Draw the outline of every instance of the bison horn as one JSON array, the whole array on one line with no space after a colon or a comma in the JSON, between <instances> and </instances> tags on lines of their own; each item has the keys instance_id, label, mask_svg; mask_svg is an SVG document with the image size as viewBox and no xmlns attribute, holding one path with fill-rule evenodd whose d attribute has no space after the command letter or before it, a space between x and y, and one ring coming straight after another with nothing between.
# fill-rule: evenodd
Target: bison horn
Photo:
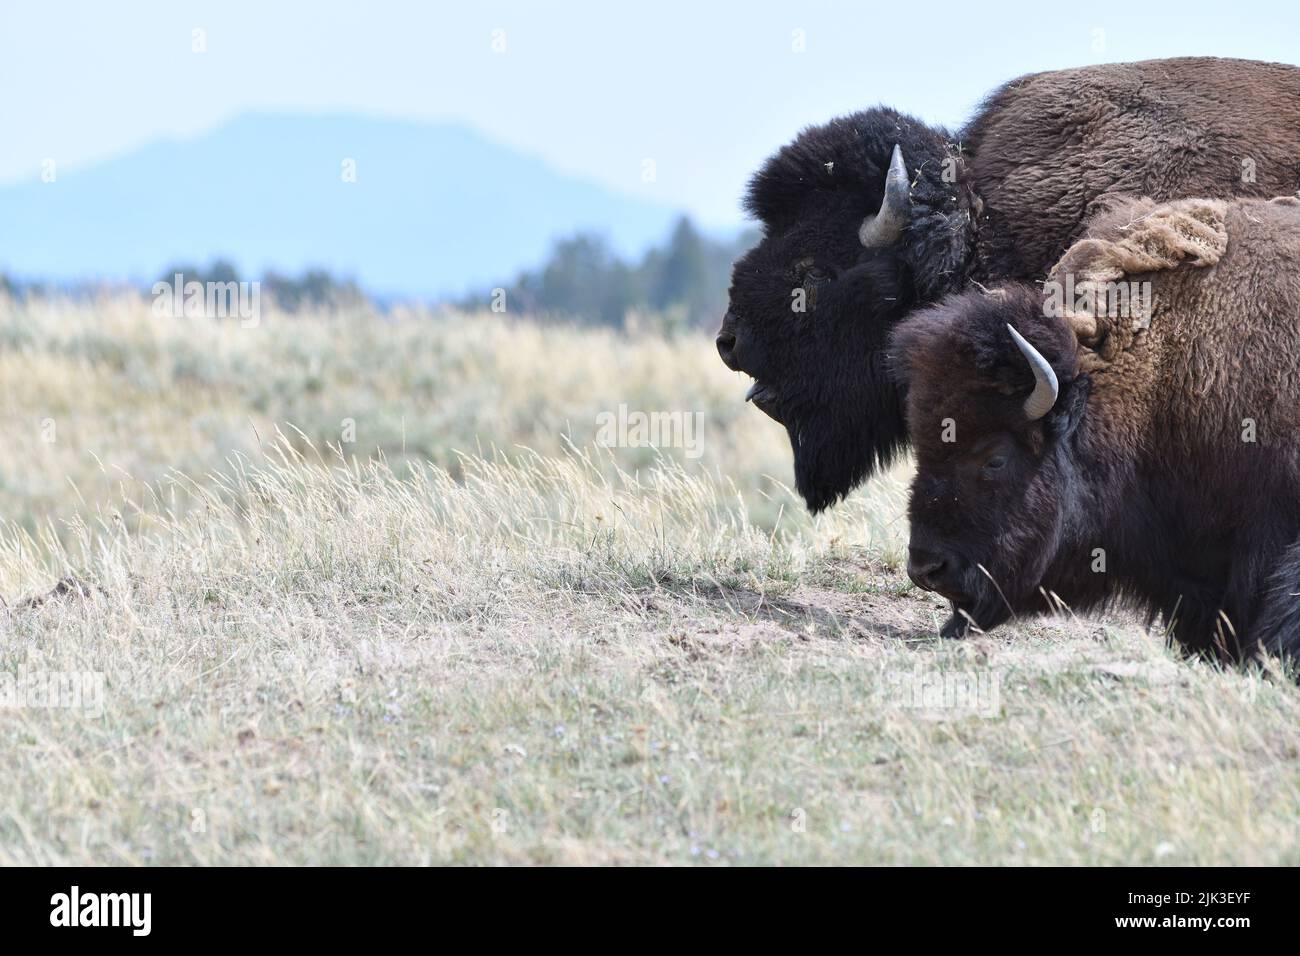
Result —
<instances>
[{"instance_id":1,"label":"bison horn","mask_svg":"<svg viewBox=\"0 0 1300 956\"><path fill-rule=\"evenodd\" d=\"M1007 327L1016 345L1029 363L1035 377L1035 387L1023 404L1025 415L1030 422L1041 418L1055 405L1059 390L1057 377L1049 362L1009 323Z\"/></svg>"},{"instance_id":2,"label":"bison horn","mask_svg":"<svg viewBox=\"0 0 1300 956\"><path fill-rule=\"evenodd\" d=\"M867 248L877 248L892 245L900 236L910 216L910 187L902 152L899 146L895 145L886 178L884 196L878 213L866 217L860 226L859 237L861 244Z\"/></svg>"}]
</instances>

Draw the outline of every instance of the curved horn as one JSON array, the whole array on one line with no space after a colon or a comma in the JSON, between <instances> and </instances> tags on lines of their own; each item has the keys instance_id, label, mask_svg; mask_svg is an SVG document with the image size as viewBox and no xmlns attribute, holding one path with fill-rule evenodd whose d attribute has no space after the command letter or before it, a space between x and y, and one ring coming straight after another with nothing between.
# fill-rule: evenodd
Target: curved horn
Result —
<instances>
[{"instance_id":1,"label":"curved horn","mask_svg":"<svg viewBox=\"0 0 1300 956\"><path fill-rule=\"evenodd\" d=\"M1035 387L1024 403L1024 413L1029 421L1040 419L1053 407L1059 393L1057 376L1049 363L1015 328L1008 323L1007 327L1017 347L1029 363L1035 377Z\"/></svg>"},{"instance_id":2,"label":"curved horn","mask_svg":"<svg viewBox=\"0 0 1300 956\"><path fill-rule=\"evenodd\" d=\"M886 177L884 196L878 213L865 218L859 229L859 240L865 248L876 248L891 245L899 238L910 216L910 186L900 146L895 145Z\"/></svg>"}]
</instances>

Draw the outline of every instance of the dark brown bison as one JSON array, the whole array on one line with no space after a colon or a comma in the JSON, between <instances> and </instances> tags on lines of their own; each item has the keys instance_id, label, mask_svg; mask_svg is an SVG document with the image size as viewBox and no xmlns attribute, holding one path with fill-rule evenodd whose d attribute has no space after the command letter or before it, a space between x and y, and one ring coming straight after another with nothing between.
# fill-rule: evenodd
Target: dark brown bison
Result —
<instances>
[{"instance_id":1,"label":"dark brown bison","mask_svg":"<svg viewBox=\"0 0 1300 956\"><path fill-rule=\"evenodd\" d=\"M907 442L900 395L886 372L885 349L890 329L909 311L959 289L1006 279L1039 279L1105 203L1119 194L1154 198L1272 196L1294 193L1300 185L1300 68L1247 61L1192 58L1093 67L1026 76L993 93L967 128L955 136L886 107L868 110L805 131L762 166L750 185L746 207L764 226L763 240L734 266L729 308L716 340L724 363L756 379L748 399L785 426L794 450L796 485L812 511L832 505Z\"/></svg>"},{"instance_id":2,"label":"dark brown bison","mask_svg":"<svg viewBox=\"0 0 1300 956\"><path fill-rule=\"evenodd\" d=\"M1262 650L1300 655L1300 199L1124 203L1100 215L1055 267L1042 290L1024 282L955 295L902 321L893 337L890 364L907 390L906 413L918 468L911 492L909 574L918 585L946 596L954 607L943 633L960 636L971 624L986 630L1013 616L1047 610L1062 602L1074 611L1127 602L1162 617L1185 649L1236 661Z\"/></svg>"}]
</instances>

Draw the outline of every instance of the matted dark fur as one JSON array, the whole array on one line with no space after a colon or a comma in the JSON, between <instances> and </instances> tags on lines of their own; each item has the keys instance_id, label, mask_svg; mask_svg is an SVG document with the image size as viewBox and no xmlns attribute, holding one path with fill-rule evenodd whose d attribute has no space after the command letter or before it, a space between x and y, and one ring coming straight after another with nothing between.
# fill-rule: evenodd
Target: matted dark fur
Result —
<instances>
[{"instance_id":1,"label":"matted dark fur","mask_svg":"<svg viewBox=\"0 0 1300 956\"><path fill-rule=\"evenodd\" d=\"M1124 600L1163 618L1186 650L1237 661L1263 649L1295 658L1300 649L1300 199L1124 204L1102 215L1052 272L1051 281L1152 283L1150 312L1115 317L1091 307L1082 315L1051 315L1043 291L1025 283L957 294L904 320L892 339L891 365L907 386L906 412L918 467L911 494L909 571L917 583L949 597L955 609L944 633L961 634L971 622L986 630L1013 616L1050 610L1057 598L1076 612ZM1027 422L1022 403L1035 384L1030 367L1006 329L1009 322L1051 363L1059 382L1059 397L1046 417Z\"/></svg>"},{"instance_id":2,"label":"matted dark fur","mask_svg":"<svg viewBox=\"0 0 1300 956\"><path fill-rule=\"evenodd\" d=\"M796 486L813 511L832 505L907 443L900 396L885 370L884 351L888 331L910 310L970 284L1009 279L1039 279L1095 213L1120 194L1155 198L1273 196L1295 193L1300 184L1300 68L1249 61L1187 58L1084 68L1032 75L1010 82L988 99L965 130L955 135L883 106L807 129L765 163L751 181L746 207L765 227L762 241L735 264L729 309L718 338L724 362L758 380L754 403L785 425L794 451ZM890 154L900 145L911 182L911 219L900 240L888 248L867 250L857 241L858 226L880 207ZM807 298L806 312L792 311L792 293L799 288Z\"/></svg>"}]
</instances>

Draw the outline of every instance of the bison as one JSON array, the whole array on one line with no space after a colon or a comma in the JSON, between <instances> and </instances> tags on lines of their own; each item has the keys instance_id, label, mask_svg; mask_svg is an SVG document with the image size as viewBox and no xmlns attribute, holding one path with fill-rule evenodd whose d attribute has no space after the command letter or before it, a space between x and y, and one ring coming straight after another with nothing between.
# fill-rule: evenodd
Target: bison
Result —
<instances>
[{"instance_id":1,"label":"bison","mask_svg":"<svg viewBox=\"0 0 1300 956\"><path fill-rule=\"evenodd\" d=\"M785 426L793 451L797 489L814 513L834 503L904 447L907 436L900 394L887 373L885 355L888 332L910 311L963 288L1007 279L1040 279L1092 216L1117 195L1157 199L1264 197L1294 193L1300 185L1300 68L1251 61L1187 58L1092 67L1031 75L1011 82L991 96L966 128L956 136L889 108L870 109L807 130L768 160L751 181L745 205L763 226L763 238L734 265L729 306L715 343L725 365L755 379L747 399Z\"/></svg>"},{"instance_id":2,"label":"bison","mask_svg":"<svg viewBox=\"0 0 1300 956\"><path fill-rule=\"evenodd\" d=\"M949 598L953 612L941 633L957 637L973 626L986 631L1011 617L1065 606L1077 610L1130 604L1162 618L1186 651L1234 662L1262 651L1295 657L1300 650L1300 200L1288 197L1271 201L1123 201L1099 215L1053 269L1043 289L1021 282L956 294L903 320L891 338L890 365L906 393L905 412L918 468L911 490L908 572L915 584Z\"/></svg>"}]
</instances>

